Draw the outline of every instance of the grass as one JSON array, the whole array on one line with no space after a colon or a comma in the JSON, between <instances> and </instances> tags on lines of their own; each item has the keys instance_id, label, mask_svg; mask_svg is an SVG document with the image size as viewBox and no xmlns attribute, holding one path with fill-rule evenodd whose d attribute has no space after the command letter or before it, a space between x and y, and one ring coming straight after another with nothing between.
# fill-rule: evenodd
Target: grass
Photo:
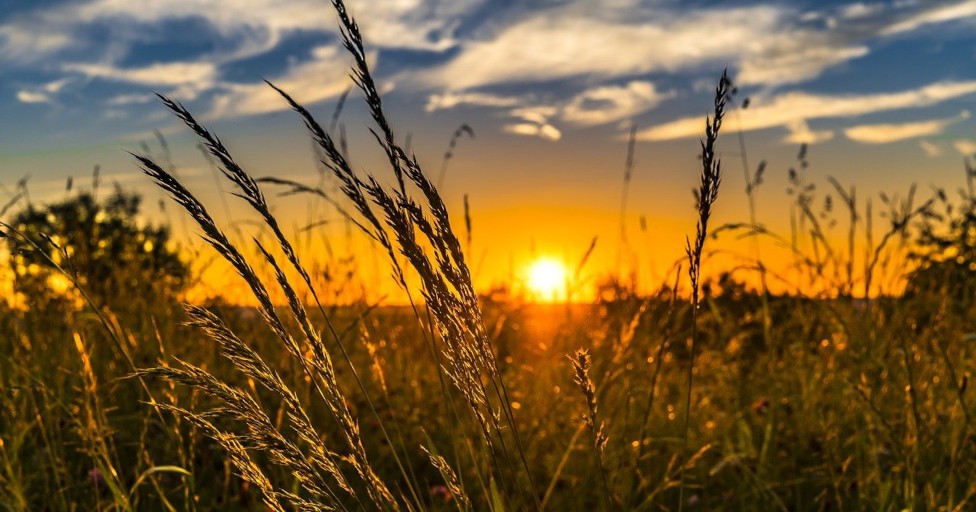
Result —
<instances>
[{"instance_id":1,"label":"grass","mask_svg":"<svg viewBox=\"0 0 976 512\"><path fill-rule=\"evenodd\" d=\"M359 28L340 0L334 0L344 45L354 60L352 75L371 112L376 142L389 164L388 175L357 174L337 132L339 107L327 131L299 101L270 83L303 124L340 194L295 182L255 178L239 165L221 141L178 102L160 99L194 133L221 181L260 219L263 235L248 239L235 227L231 238L164 159L134 154L140 169L178 204L212 251L235 270L257 307L243 308L220 302L181 305L174 295L136 293L121 284L104 302L88 296L66 243L50 234L34 239L18 224L3 224L3 237L25 250L49 256L51 268L70 281L79 301L31 299L32 308L7 308L0 320L0 506L9 510L793 510L967 510L976 496L976 457L968 384L973 368L973 297L945 247L972 247L949 235L968 232L975 203L971 186L960 207L940 191L929 200L883 198L888 228L874 234L872 203L832 180L848 228L843 249L832 246L833 200L816 211L817 189L804 180L805 147L791 176L795 232L785 237L769 231L750 213L749 223L710 226L721 180L719 134L734 88L724 73L715 92L713 115L704 123L696 227L672 283L645 297L617 284L618 294L589 305L539 305L477 294L471 279L471 218L466 209L463 243L435 185L393 132L372 77ZM369 239L411 301L408 306L334 305L322 291L321 274L274 217L265 186L320 198ZM779 275L755 257L738 272L761 273L762 290L749 290L733 273L708 279L709 239L736 235L783 246L794 255L793 275ZM778 295L767 292L766 279L794 284L796 293ZM439 179L463 133L463 124L449 142ZM907 278L913 285L903 294L881 293ZM917 273L908 253L926 248ZM578 264L577 282L596 238ZM859 284L874 299L854 298ZM759 172L747 191L752 206ZM626 208L629 163L621 208Z\"/></svg>"}]
</instances>

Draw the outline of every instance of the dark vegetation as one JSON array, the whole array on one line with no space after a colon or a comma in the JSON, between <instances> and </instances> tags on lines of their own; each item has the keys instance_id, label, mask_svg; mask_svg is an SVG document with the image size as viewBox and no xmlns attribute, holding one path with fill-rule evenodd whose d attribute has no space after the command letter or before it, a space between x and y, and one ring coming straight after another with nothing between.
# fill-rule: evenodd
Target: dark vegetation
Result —
<instances>
[{"instance_id":1,"label":"dark vegetation","mask_svg":"<svg viewBox=\"0 0 976 512\"><path fill-rule=\"evenodd\" d=\"M339 0L334 0L357 84L365 98L392 175L381 178L353 173L345 151L298 101L279 91L308 130L326 169L340 185L342 200L332 205L369 238L411 300L410 307L379 307L363 302L336 308L320 290L324 274L295 249L271 211L264 188L285 185L294 193L325 195L321 189L252 179L221 143L180 104L164 98L162 102L194 132L226 181L266 227L261 238L229 237L181 180L146 154L134 156L142 170L183 209L215 253L235 269L257 307L240 307L217 300L179 308L179 295L195 277L164 229L138 224L139 198L121 192L99 199L94 188L47 206L26 205L2 225L14 287L25 301L6 305L0 320L0 507L11 510L811 510L965 510L974 507L976 464L970 376L976 367L973 275L976 258L973 171L966 170L969 187L954 201L939 189L926 201L881 197L884 226L873 226L872 203L834 180L827 195L804 181L805 147L790 174L794 230L788 237L770 233L752 215L748 223L712 227L709 209L721 196L720 129L735 88L723 74L703 139L697 229L669 284L645 297L617 279L608 281L595 305L530 305L503 294L476 295L457 232L431 179L396 140L370 74L359 30ZM758 259L723 274L707 269L713 236L737 236L786 248L794 257L793 269L779 275ZM792 293L770 294L767 281L792 282ZM848 237L838 245L829 230L846 222ZM762 166L747 181L751 201L761 181ZM883 293L901 279L906 293ZM758 290L742 282L760 274ZM408 286L407 273L420 277L418 286Z\"/></svg>"}]
</instances>

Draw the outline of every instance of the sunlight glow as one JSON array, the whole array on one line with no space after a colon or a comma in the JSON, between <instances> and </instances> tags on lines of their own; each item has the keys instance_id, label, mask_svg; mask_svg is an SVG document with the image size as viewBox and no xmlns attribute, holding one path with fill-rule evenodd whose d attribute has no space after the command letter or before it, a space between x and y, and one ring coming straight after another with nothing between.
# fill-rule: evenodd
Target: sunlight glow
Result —
<instances>
[{"instance_id":1,"label":"sunlight glow","mask_svg":"<svg viewBox=\"0 0 976 512\"><path fill-rule=\"evenodd\" d=\"M532 263L527 272L527 287L536 300L555 302L565 296L567 274L565 266L559 261L548 258L541 258Z\"/></svg>"}]
</instances>

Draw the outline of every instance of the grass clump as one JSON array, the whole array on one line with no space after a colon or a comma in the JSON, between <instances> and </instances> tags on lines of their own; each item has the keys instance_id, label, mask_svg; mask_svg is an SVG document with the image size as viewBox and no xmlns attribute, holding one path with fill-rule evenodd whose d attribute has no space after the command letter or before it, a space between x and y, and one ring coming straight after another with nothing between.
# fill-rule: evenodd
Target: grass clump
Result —
<instances>
[{"instance_id":1,"label":"grass clump","mask_svg":"<svg viewBox=\"0 0 976 512\"><path fill-rule=\"evenodd\" d=\"M803 148L790 175L794 231L783 237L761 226L752 212L748 223L712 226L722 176L718 136L735 90L727 73L718 82L701 146L696 228L669 284L645 296L623 285L596 305L534 305L475 292L469 267L471 218L465 211L466 240L461 241L436 186L397 137L383 109L358 26L341 0L334 0L344 46L353 58L352 76L370 111L376 140L390 175L355 172L338 129L338 108L327 130L299 100L270 83L303 123L339 195L292 181L252 177L219 139L176 100L160 99L196 136L223 183L259 218L264 235L246 239L239 228L222 226L171 168L148 154L134 155L141 169L182 208L208 246L234 270L257 306L239 307L217 301L175 307L175 293L126 295L124 304L93 299L59 239L27 236L12 222L2 232L70 281L82 300L57 312L5 307L0 323L0 502L9 510L588 510L967 510L976 495L976 456L968 383L975 368L972 292L963 284L972 269L973 187L957 207L940 191L931 199L881 197L889 226L876 237L872 203L834 180L826 197L806 180L807 150ZM274 214L265 188L278 185L325 200L383 256L394 280L411 300L406 307L336 306L321 291L319 270ZM732 234L770 240L793 255L793 268L777 274L760 259L711 279L706 270L714 237ZM452 138L442 164L441 178L460 136L471 133L462 125ZM634 144L630 145L621 210L626 210ZM762 274L761 291L742 284L741 272ZM841 247L830 232L839 214L847 229ZM901 275L910 283L906 294L884 293ZM766 286L767 277L797 291L774 295ZM576 282L596 242L595 238L578 266ZM759 183L759 170L747 183L750 195ZM139 273L119 268L121 282Z\"/></svg>"}]
</instances>

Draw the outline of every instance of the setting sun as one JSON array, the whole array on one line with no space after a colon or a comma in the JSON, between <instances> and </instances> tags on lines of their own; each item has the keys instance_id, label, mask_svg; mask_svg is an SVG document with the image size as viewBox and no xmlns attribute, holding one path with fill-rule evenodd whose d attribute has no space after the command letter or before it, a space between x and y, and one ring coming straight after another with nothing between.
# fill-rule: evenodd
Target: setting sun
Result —
<instances>
[{"instance_id":1,"label":"setting sun","mask_svg":"<svg viewBox=\"0 0 976 512\"><path fill-rule=\"evenodd\" d=\"M527 274L527 285L530 292L537 300L548 301L556 301L565 295L567 271L564 265L555 259L542 258L535 261L529 268Z\"/></svg>"}]
</instances>

